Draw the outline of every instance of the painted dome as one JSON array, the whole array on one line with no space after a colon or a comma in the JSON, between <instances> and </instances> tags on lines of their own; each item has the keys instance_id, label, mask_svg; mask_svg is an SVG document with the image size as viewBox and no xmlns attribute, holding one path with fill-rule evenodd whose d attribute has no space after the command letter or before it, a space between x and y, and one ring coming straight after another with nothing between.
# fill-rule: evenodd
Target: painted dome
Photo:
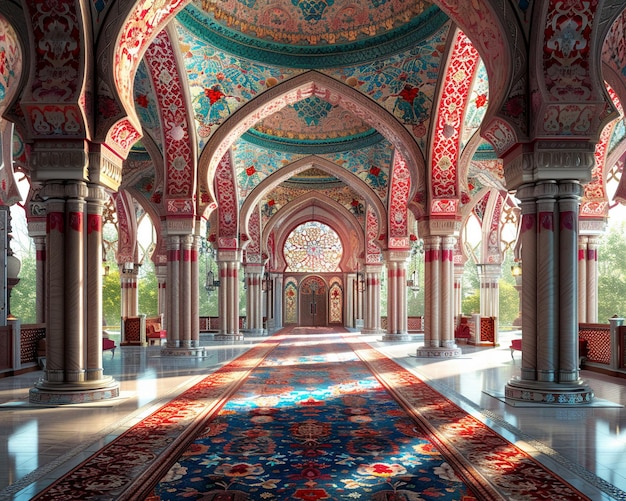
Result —
<instances>
[{"instance_id":1,"label":"painted dome","mask_svg":"<svg viewBox=\"0 0 626 501\"><path fill-rule=\"evenodd\" d=\"M219 48L259 62L297 68L313 69L356 64L383 57L415 45L441 27L449 19L436 7L425 0L369 0L361 3L350 0L225 0L195 0L178 17L179 21L197 36Z\"/></svg>"}]
</instances>

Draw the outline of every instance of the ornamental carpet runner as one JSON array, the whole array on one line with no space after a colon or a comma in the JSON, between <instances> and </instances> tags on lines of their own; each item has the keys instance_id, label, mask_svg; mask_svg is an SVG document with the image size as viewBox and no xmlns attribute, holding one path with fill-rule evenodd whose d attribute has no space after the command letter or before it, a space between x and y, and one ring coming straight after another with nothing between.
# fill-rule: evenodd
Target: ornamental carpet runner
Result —
<instances>
[{"instance_id":1,"label":"ornamental carpet runner","mask_svg":"<svg viewBox=\"0 0 626 501\"><path fill-rule=\"evenodd\" d=\"M528 455L424 383L420 379L355 336L327 328L287 328L261 343L154 412L40 494L34 499L197 500L209 501L354 500L373 501L412 500L472 501L477 500L589 500Z\"/></svg>"}]
</instances>

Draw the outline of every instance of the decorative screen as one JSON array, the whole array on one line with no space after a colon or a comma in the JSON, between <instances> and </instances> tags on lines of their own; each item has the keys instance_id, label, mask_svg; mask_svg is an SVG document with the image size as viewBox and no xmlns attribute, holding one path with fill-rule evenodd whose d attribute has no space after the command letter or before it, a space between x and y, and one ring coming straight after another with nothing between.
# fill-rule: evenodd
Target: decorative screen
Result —
<instances>
[{"instance_id":1,"label":"decorative screen","mask_svg":"<svg viewBox=\"0 0 626 501\"><path fill-rule=\"evenodd\" d=\"M312 221L303 224L294 229L285 242L284 253L287 264L287 271L296 272L333 272L337 271L343 252L343 248L338 235L333 229L323 223Z\"/></svg>"}]
</instances>

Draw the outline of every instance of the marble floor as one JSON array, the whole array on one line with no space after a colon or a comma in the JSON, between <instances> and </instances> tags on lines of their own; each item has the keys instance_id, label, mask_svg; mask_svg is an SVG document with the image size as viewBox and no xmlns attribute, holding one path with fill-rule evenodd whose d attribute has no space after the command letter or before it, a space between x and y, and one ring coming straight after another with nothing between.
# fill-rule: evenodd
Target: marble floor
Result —
<instances>
[{"instance_id":1,"label":"marble floor","mask_svg":"<svg viewBox=\"0 0 626 501\"><path fill-rule=\"evenodd\" d=\"M508 348L510 337L520 333L500 333L500 347L490 348L460 344L464 354L456 359L438 360L415 358L416 348L421 344L419 336L412 342L393 343L380 341L380 335L360 337L421 377L439 391L512 442L525 450L595 501L618 499L626 501L626 392L626 379L614 378L583 370L581 375L593 389L597 397L594 405L571 407L524 407L507 405L498 397L508 379L519 375L521 353L515 352L513 360ZM14 377L0 378L0 500L28 500L54 480L80 463L97 450L172 398L247 350L262 338L250 338L234 345L203 338L202 343L207 348L207 358L191 360L160 357L160 347L118 347L113 358L107 351L103 358L105 373L120 382L120 397L106 402L55 407L32 406L28 402L28 392L42 372L33 372Z\"/></svg>"}]
</instances>

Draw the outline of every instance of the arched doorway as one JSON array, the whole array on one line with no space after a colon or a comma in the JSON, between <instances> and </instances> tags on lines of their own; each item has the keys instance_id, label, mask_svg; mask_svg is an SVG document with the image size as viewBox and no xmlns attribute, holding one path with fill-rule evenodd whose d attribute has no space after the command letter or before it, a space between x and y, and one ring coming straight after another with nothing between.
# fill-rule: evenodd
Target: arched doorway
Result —
<instances>
[{"instance_id":1,"label":"arched doorway","mask_svg":"<svg viewBox=\"0 0 626 501\"><path fill-rule=\"evenodd\" d=\"M328 299L328 289L323 279L318 276L308 276L301 281L300 290L299 322L300 326L326 326L328 323L327 309Z\"/></svg>"}]
</instances>

